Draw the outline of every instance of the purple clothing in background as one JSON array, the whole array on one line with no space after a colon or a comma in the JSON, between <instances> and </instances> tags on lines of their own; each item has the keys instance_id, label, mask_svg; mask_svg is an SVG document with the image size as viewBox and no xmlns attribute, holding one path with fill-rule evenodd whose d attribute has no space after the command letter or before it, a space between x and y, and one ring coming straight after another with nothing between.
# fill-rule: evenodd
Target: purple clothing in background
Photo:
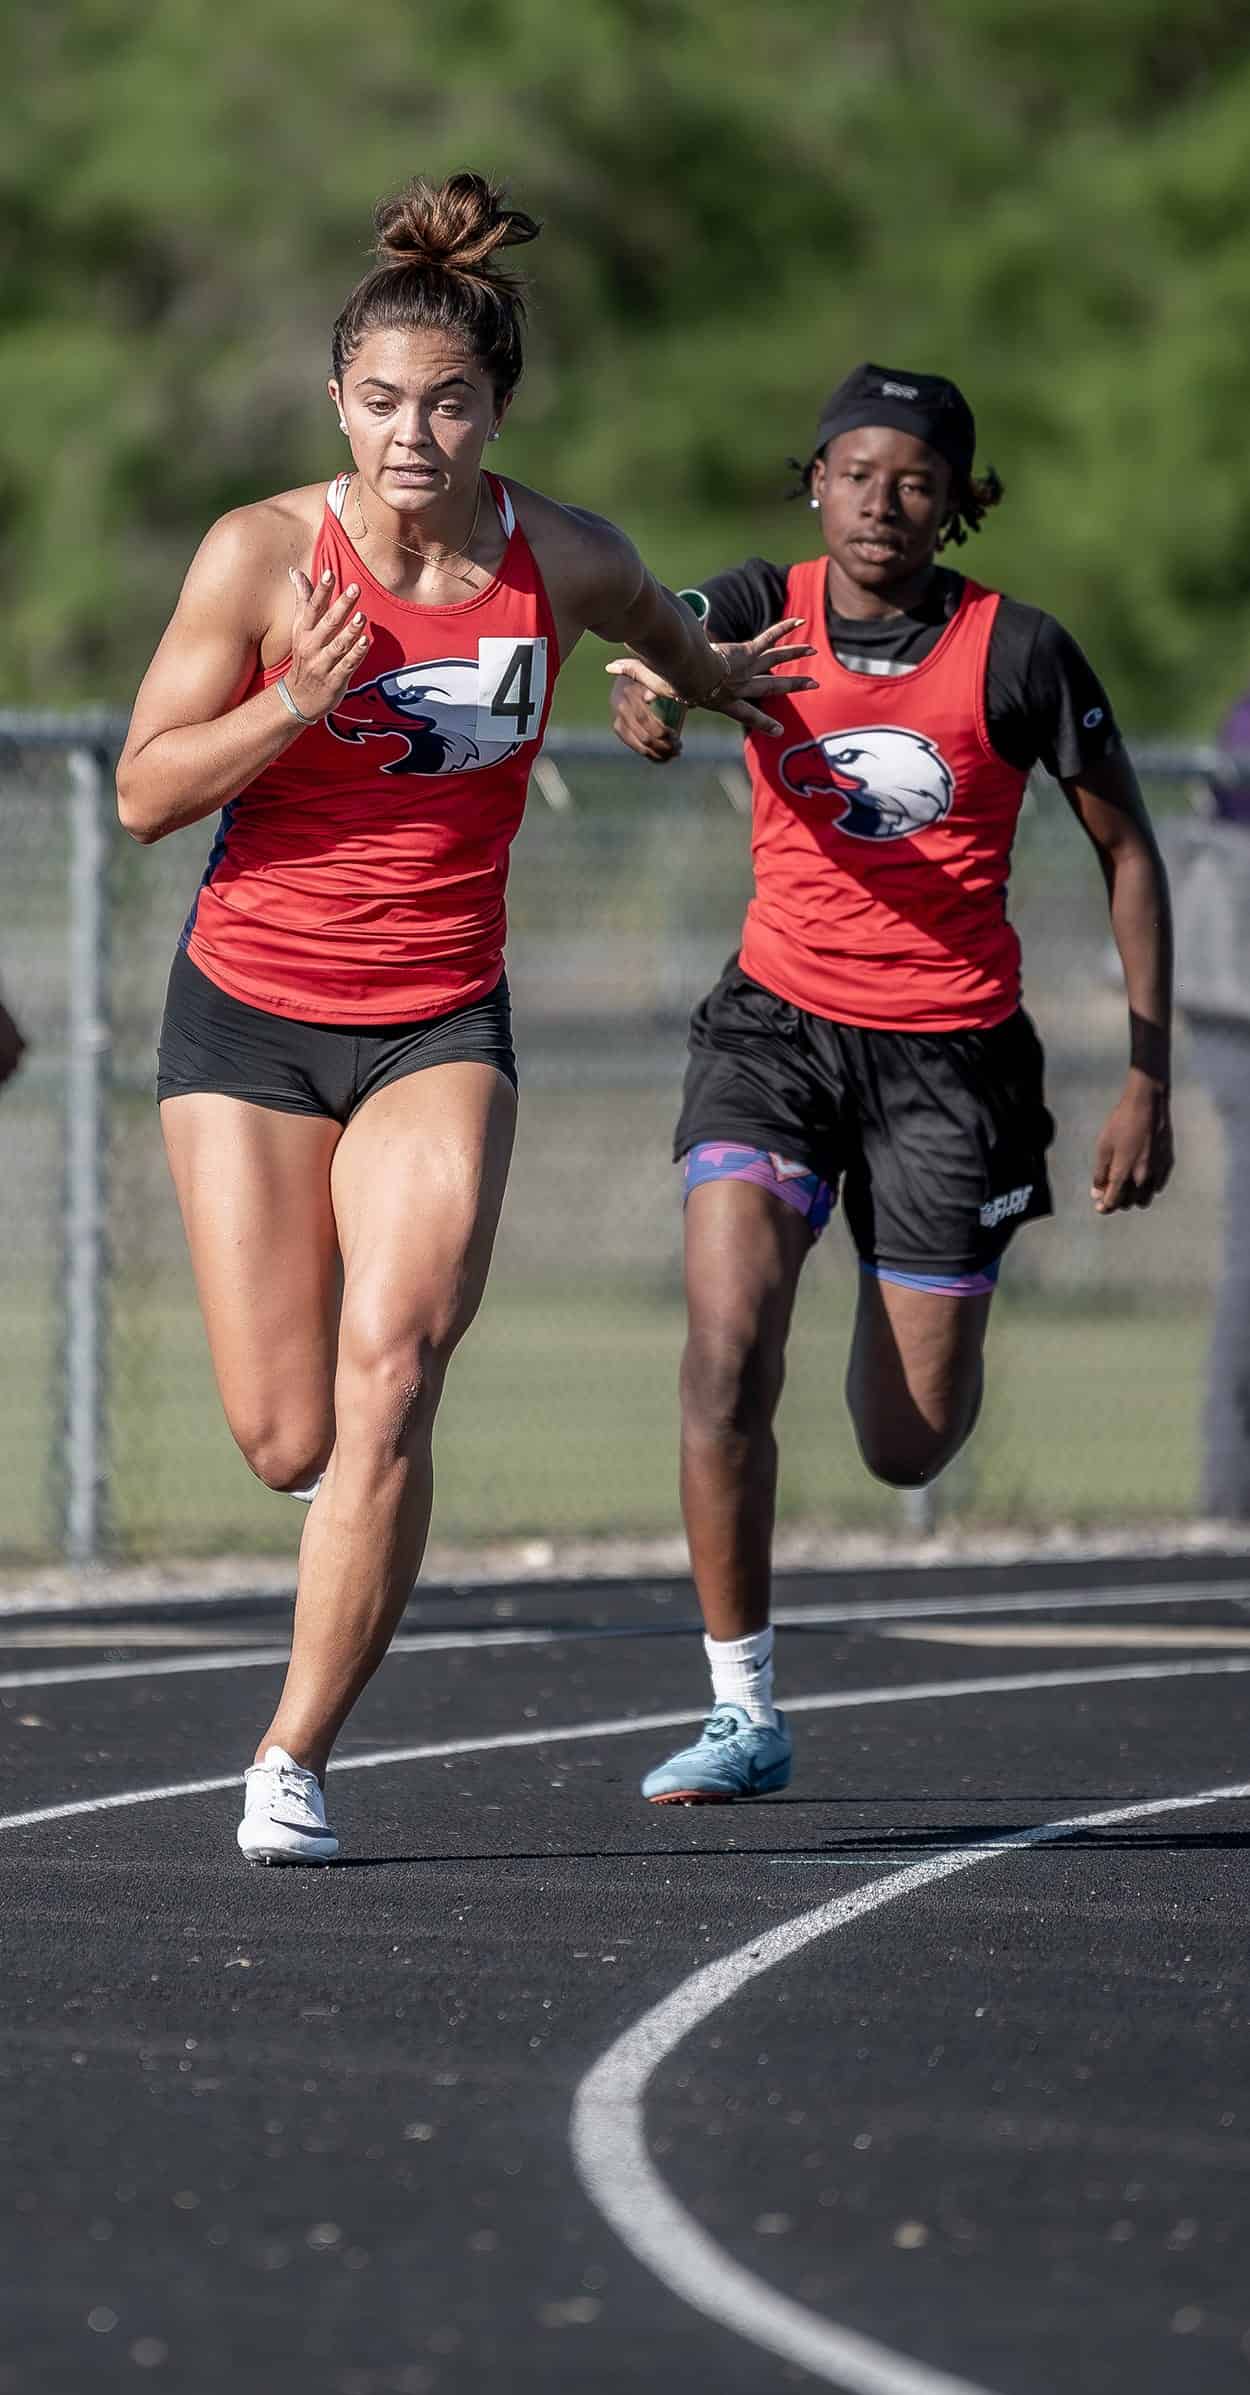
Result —
<instances>
[{"instance_id":1,"label":"purple clothing in background","mask_svg":"<svg viewBox=\"0 0 1250 2395\"><path fill-rule=\"evenodd\" d=\"M1250 780L1224 781L1212 778L1211 791L1217 815L1250 828ZM1250 690L1234 706L1220 727L1219 746L1234 753L1250 754Z\"/></svg>"}]
</instances>

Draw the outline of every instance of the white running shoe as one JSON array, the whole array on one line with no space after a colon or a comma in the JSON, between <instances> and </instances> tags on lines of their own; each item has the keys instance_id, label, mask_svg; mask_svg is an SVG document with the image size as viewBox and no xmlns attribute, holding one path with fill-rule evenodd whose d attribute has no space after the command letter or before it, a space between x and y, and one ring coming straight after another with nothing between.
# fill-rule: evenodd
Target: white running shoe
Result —
<instances>
[{"instance_id":1,"label":"white running shoe","mask_svg":"<svg viewBox=\"0 0 1250 2395\"><path fill-rule=\"evenodd\" d=\"M260 1762L245 1771L245 1811L237 1831L238 1845L249 1863L325 1864L338 1854L338 1837L327 1827L323 1793L315 1774L299 1765L277 1744L269 1746Z\"/></svg>"}]
</instances>

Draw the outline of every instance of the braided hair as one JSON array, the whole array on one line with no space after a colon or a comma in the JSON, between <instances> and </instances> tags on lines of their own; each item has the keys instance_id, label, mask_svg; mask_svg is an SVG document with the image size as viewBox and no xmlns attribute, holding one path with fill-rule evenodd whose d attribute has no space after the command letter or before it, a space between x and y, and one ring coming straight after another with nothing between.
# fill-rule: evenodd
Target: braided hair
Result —
<instances>
[{"instance_id":1,"label":"braided hair","mask_svg":"<svg viewBox=\"0 0 1250 2395\"><path fill-rule=\"evenodd\" d=\"M1004 495L1004 487L996 471L991 466L982 475L969 477L954 491L951 505L941 527L937 543L938 551L950 544L962 546L969 534L979 531L986 513L1000 503Z\"/></svg>"}]
</instances>

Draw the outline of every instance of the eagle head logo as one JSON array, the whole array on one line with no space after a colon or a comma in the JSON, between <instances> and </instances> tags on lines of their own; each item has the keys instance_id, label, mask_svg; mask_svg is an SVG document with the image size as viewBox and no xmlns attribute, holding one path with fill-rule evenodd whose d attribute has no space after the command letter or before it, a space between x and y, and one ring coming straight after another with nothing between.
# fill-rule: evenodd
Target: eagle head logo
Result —
<instances>
[{"instance_id":1,"label":"eagle head logo","mask_svg":"<svg viewBox=\"0 0 1250 2395\"><path fill-rule=\"evenodd\" d=\"M787 749L780 762L781 779L789 791L806 800L839 803L834 819L840 830L857 839L880 841L906 839L942 820L951 811L955 777L935 744L918 733L894 727L870 726L820 736Z\"/></svg>"},{"instance_id":2,"label":"eagle head logo","mask_svg":"<svg viewBox=\"0 0 1250 2395\"><path fill-rule=\"evenodd\" d=\"M478 663L467 659L446 659L389 671L350 688L339 705L323 720L334 737L352 745L383 738L399 742L399 750L380 765L386 775L446 775L492 765L516 753L520 741L477 736L480 686Z\"/></svg>"}]
</instances>

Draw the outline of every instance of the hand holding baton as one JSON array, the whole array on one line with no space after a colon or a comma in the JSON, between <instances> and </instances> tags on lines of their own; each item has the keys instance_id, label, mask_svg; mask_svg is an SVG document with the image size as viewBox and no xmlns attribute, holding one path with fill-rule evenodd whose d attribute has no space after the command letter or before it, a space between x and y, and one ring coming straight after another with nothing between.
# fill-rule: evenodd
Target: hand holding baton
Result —
<instances>
[{"instance_id":1,"label":"hand holding baton","mask_svg":"<svg viewBox=\"0 0 1250 2395\"><path fill-rule=\"evenodd\" d=\"M653 696L648 702L652 711L665 726L675 732L680 733L688 711L687 703L676 697ZM678 599L700 623L706 623L710 612L710 603L703 590L688 587L675 593Z\"/></svg>"}]
</instances>

